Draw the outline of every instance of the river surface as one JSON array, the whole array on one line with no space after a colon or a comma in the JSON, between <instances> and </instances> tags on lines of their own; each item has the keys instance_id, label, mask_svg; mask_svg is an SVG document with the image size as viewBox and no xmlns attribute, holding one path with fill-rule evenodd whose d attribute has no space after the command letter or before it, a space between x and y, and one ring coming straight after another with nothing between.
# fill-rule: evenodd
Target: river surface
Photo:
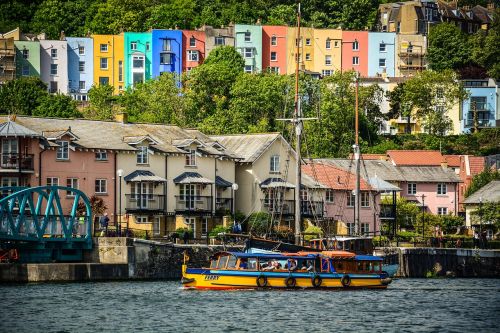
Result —
<instances>
[{"instance_id":1,"label":"river surface","mask_svg":"<svg viewBox=\"0 0 500 333\"><path fill-rule=\"evenodd\" d=\"M315 291L209 291L181 290L179 282L170 281L158 282L118 282L6 285L0 285L0 332L205 332L465 332L469 333L488 332L500 332L500 279L400 279L394 281L387 290Z\"/></svg>"}]
</instances>

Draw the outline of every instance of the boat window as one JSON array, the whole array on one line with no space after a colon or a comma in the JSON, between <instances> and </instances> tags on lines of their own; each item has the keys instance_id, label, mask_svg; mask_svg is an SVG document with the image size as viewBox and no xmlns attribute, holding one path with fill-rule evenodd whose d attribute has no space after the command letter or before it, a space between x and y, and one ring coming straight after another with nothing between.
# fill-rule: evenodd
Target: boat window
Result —
<instances>
[{"instance_id":1,"label":"boat window","mask_svg":"<svg viewBox=\"0 0 500 333\"><path fill-rule=\"evenodd\" d=\"M218 259L212 259L210 264L210 268L217 268Z\"/></svg>"},{"instance_id":2,"label":"boat window","mask_svg":"<svg viewBox=\"0 0 500 333\"><path fill-rule=\"evenodd\" d=\"M328 272L329 270L329 260L327 259L322 258L321 261L321 271L324 272Z\"/></svg>"},{"instance_id":3,"label":"boat window","mask_svg":"<svg viewBox=\"0 0 500 333\"><path fill-rule=\"evenodd\" d=\"M248 269L251 270L257 270L257 259L255 258L249 258L248 261Z\"/></svg>"},{"instance_id":4,"label":"boat window","mask_svg":"<svg viewBox=\"0 0 500 333\"><path fill-rule=\"evenodd\" d=\"M219 262L217 268L220 269L225 268L229 258L229 256L222 256L221 258L220 256Z\"/></svg>"},{"instance_id":5,"label":"boat window","mask_svg":"<svg viewBox=\"0 0 500 333\"><path fill-rule=\"evenodd\" d=\"M363 271L363 262L358 262L357 265L357 271Z\"/></svg>"},{"instance_id":6,"label":"boat window","mask_svg":"<svg viewBox=\"0 0 500 333\"><path fill-rule=\"evenodd\" d=\"M339 272L344 271L344 263L342 262L337 262L335 263L334 264L335 270Z\"/></svg>"},{"instance_id":7,"label":"boat window","mask_svg":"<svg viewBox=\"0 0 500 333\"><path fill-rule=\"evenodd\" d=\"M227 267L228 268L235 268L236 266L236 257L234 256L230 256L228 260Z\"/></svg>"},{"instance_id":8,"label":"boat window","mask_svg":"<svg viewBox=\"0 0 500 333\"><path fill-rule=\"evenodd\" d=\"M381 268L380 270L380 263L378 262L374 262L373 265L373 271L378 272L380 272Z\"/></svg>"}]
</instances>

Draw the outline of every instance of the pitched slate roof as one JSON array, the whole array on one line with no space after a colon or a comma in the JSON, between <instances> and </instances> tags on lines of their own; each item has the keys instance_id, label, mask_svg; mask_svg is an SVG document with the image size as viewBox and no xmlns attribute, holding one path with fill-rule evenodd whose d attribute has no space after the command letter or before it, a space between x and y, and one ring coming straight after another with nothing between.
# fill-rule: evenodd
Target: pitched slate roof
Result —
<instances>
[{"instance_id":1,"label":"pitched slate roof","mask_svg":"<svg viewBox=\"0 0 500 333\"><path fill-rule=\"evenodd\" d=\"M387 154L392 162L397 166L440 166L444 159L442 155L439 151L427 150L388 150Z\"/></svg>"},{"instance_id":2,"label":"pitched slate roof","mask_svg":"<svg viewBox=\"0 0 500 333\"><path fill-rule=\"evenodd\" d=\"M492 181L480 189L464 200L464 204L479 204L481 200L483 203L488 202L500 202L500 180Z\"/></svg>"},{"instance_id":3,"label":"pitched slate roof","mask_svg":"<svg viewBox=\"0 0 500 333\"><path fill-rule=\"evenodd\" d=\"M15 122L8 120L0 125L0 137L39 137L40 135L32 130L21 125Z\"/></svg>"}]
</instances>

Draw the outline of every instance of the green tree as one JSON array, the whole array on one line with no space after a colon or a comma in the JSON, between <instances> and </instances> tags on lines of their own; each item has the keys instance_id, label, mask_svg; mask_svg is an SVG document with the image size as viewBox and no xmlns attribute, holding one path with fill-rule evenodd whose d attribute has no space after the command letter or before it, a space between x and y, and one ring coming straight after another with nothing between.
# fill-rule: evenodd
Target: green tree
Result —
<instances>
[{"instance_id":1,"label":"green tree","mask_svg":"<svg viewBox=\"0 0 500 333\"><path fill-rule=\"evenodd\" d=\"M48 95L46 84L37 77L22 77L18 79L10 81L3 85L0 85L0 112L4 114L10 113L22 115L31 115Z\"/></svg>"},{"instance_id":2,"label":"green tree","mask_svg":"<svg viewBox=\"0 0 500 333\"><path fill-rule=\"evenodd\" d=\"M296 26L296 9L294 5L280 4L276 6L269 9L268 17L267 18L266 23L270 25L281 25Z\"/></svg>"},{"instance_id":3,"label":"green tree","mask_svg":"<svg viewBox=\"0 0 500 333\"><path fill-rule=\"evenodd\" d=\"M442 215L440 216L441 220L441 226L444 233L449 234L456 233L457 229L457 228L461 227L465 225L465 221L464 217L452 215L451 213L447 215Z\"/></svg>"},{"instance_id":4,"label":"green tree","mask_svg":"<svg viewBox=\"0 0 500 333\"><path fill-rule=\"evenodd\" d=\"M500 47L497 46L500 45L500 9L496 9L494 16L494 20L490 29L486 32L481 29L474 35L470 39L471 59L476 63L486 69L490 77L500 80Z\"/></svg>"},{"instance_id":5,"label":"green tree","mask_svg":"<svg viewBox=\"0 0 500 333\"><path fill-rule=\"evenodd\" d=\"M404 107L402 106L403 100L404 87L404 83L398 83L395 88L391 91L388 90L386 93L386 97L389 102L389 112L387 115L387 119L396 119L401 116L402 116L404 111Z\"/></svg>"},{"instance_id":6,"label":"green tree","mask_svg":"<svg viewBox=\"0 0 500 333\"><path fill-rule=\"evenodd\" d=\"M239 73L243 71L245 65L245 61L241 55L234 47L230 46L219 46L212 50L204 62L205 65L224 65L229 67L233 69L235 73Z\"/></svg>"},{"instance_id":7,"label":"green tree","mask_svg":"<svg viewBox=\"0 0 500 333\"><path fill-rule=\"evenodd\" d=\"M77 103L70 96L61 94L57 94L53 95L46 95L41 101L40 105L33 111L32 115L42 117L67 118L79 118L83 115L77 110Z\"/></svg>"},{"instance_id":8,"label":"green tree","mask_svg":"<svg viewBox=\"0 0 500 333\"><path fill-rule=\"evenodd\" d=\"M500 180L500 171L496 170L485 169L485 170L478 174L474 176L469 186L466 190L464 194L466 198L468 197L489 183L494 180Z\"/></svg>"},{"instance_id":9,"label":"green tree","mask_svg":"<svg viewBox=\"0 0 500 333\"><path fill-rule=\"evenodd\" d=\"M5 32L10 31L18 27L23 31L29 31L30 29L31 20L33 19L34 14L38 7L44 0L12 0L8 1L0 1L0 32Z\"/></svg>"},{"instance_id":10,"label":"green tree","mask_svg":"<svg viewBox=\"0 0 500 333\"><path fill-rule=\"evenodd\" d=\"M500 204L497 202L489 202L487 201L478 206L476 210L472 211L471 215L472 215L473 224L493 224L497 230L500 228Z\"/></svg>"},{"instance_id":11,"label":"green tree","mask_svg":"<svg viewBox=\"0 0 500 333\"><path fill-rule=\"evenodd\" d=\"M467 36L461 32L459 28L453 24L449 23L444 23L437 25L431 27L429 34L429 44L427 57L429 61L430 68L434 70L440 71L448 69L457 69L463 66L469 62L469 51L467 41Z\"/></svg>"},{"instance_id":12,"label":"green tree","mask_svg":"<svg viewBox=\"0 0 500 333\"><path fill-rule=\"evenodd\" d=\"M88 91L89 102L89 106L84 110L84 114L85 118L100 120L112 120L114 117L113 105L114 105L116 99L113 95L114 86L106 85L94 86Z\"/></svg>"},{"instance_id":13,"label":"green tree","mask_svg":"<svg viewBox=\"0 0 500 333\"><path fill-rule=\"evenodd\" d=\"M407 199L402 197L398 197L396 201L396 221L398 228L413 229L415 225L417 219L417 215L421 213L421 209L413 202L408 201ZM392 205L392 198L388 197L384 197L382 200L382 204L387 205Z\"/></svg>"},{"instance_id":14,"label":"green tree","mask_svg":"<svg viewBox=\"0 0 500 333\"><path fill-rule=\"evenodd\" d=\"M166 3L155 6L151 9L151 14L146 22L146 26L157 29L164 29L177 27L180 29L194 29L197 25L198 21L194 21L197 17L196 13L197 11L196 1L192 0L173 0Z\"/></svg>"},{"instance_id":15,"label":"green tree","mask_svg":"<svg viewBox=\"0 0 500 333\"><path fill-rule=\"evenodd\" d=\"M249 233L254 235L263 236L270 232L272 228L271 217L268 213L264 212L257 212L251 214L248 219L248 223Z\"/></svg>"}]
</instances>

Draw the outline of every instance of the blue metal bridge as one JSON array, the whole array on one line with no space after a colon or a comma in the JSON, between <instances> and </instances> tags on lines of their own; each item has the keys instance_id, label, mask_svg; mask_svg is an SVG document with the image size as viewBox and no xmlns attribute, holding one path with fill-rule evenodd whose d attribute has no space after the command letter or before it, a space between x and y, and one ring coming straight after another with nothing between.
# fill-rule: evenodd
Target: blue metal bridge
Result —
<instances>
[{"instance_id":1,"label":"blue metal bridge","mask_svg":"<svg viewBox=\"0 0 500 333\"><path fill-rule=\"evenodd\" d=\"M82 191L74 188L59 186L42 186L38 187L0 187L0 249L5 250L15 249L19 252L20 262L78 261L82 259L83 250L92 248L92 211L89 199ZM70 207L66 204L64 209L61 201L61 192L67 198L71 198Z\"/></svg>"}]
</instances>

